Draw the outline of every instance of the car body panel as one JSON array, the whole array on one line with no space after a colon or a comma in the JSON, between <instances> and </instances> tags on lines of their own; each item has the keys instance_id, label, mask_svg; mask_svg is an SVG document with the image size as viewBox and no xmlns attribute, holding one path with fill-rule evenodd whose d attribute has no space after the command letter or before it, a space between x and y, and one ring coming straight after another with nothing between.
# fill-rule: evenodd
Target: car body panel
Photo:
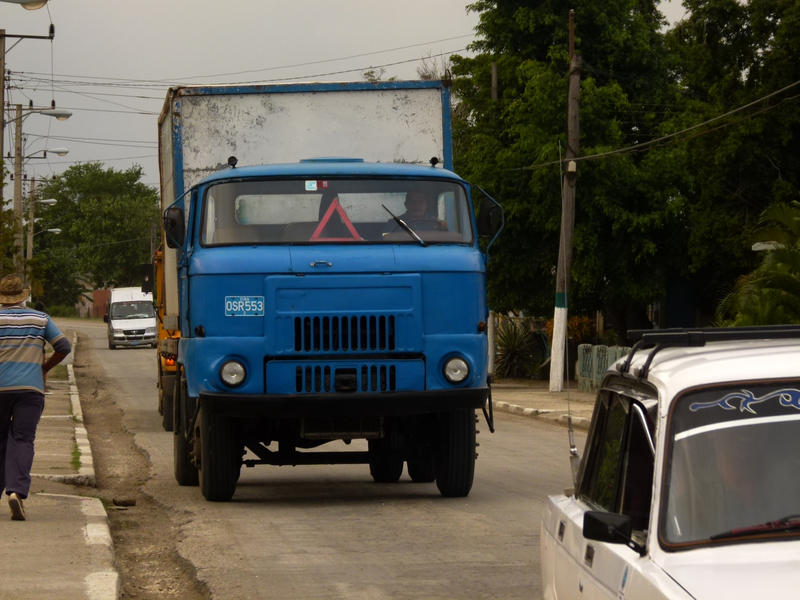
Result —
<instances>
[{"instance_id":1,"label":"car body panel","mask_svg":"<svg viewBox=\"0 0 800 600\"><path fill-rule=\"evenodd\" d=\"M624 357L609 369L600 390L577 482L577 491L549 497L542 524L543 598L721 598L786 597L793 594L800 579L800 528L777 532L735 533L729 538L691 540L678 544L662 531L672 468L672 446L690 437L711 433L718 439L723 431L734 432L737 438L760 426L797 428L800 433L800 342L796 339L765 339L707 343L700 347L669 347L659 350L648 364L652 349L641 350L632 357L628 374L623 373ZM642 541L641 554L624 544L585 539L582 528L586 511L609 510L591 500L592 463L602 464L601 445L591 443L611 421L611 397L619 397L621 406L645 403L654 441L650 510L642 530L631 539ZM635 456L630 428L619 448L625 471L618 473L618 491L612 495L619 504L627 496L622 480ZM790 450L766 458L771 461L782 460L788 480L800 478L797 453ZM676 429L678 415L692 400L691 410L709 421L691 424L687 430ZM694 460L701 465L715 457L706 453ZM793 499L784 499L781 510L788 511ZM783 437L796 440L800 451L800 435ZM707 481L697 482L702 491ZM694 399L712 398L704 403ZM639 377L647 368L646 378Z\"/></svg>"}]
</instances>

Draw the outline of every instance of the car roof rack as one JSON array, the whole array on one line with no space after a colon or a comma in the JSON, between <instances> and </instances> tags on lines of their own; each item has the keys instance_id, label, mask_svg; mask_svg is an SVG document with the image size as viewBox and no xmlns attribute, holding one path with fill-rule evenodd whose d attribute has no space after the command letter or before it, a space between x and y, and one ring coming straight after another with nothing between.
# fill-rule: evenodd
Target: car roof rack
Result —
<instances>
[{"instance_id":1,"label":"car roof rack","mask_svg":"<svg viewBox=\"0 0 800 600\"><path fill-rule=\"evenodd\" d=\"M772 325L770 326L758 326L715 328L694 328L650 329L628 330L628 341L634 344L625 361L620 367L620 372L624 374L629 372L634 354L639 350L652 348L644 364L637 375L641 379L646 379L654 357L661 349L669 347L703 347L707 342L764 339L800 338L800 325Z\"/></svg>"}]
</instances>

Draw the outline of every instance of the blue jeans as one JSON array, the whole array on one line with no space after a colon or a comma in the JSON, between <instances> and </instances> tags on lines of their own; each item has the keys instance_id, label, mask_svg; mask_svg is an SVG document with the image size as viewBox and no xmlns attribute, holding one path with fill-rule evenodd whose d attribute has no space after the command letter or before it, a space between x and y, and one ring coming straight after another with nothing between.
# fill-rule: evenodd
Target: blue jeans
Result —
<instances>
[{"instance_id":1,"label":"blue jeans","mask_svg":"<svg viewBox=\"0 0 800 600\"><path fill-rule=\"evenodd\" d=\"M30 473L33 461L36 429L44 407L44 396L41 392L28 390L0 392L0 494L4 488L7 494L15 492L22 498L27 498L31 482Z\"/></svg>"}]
</instances>

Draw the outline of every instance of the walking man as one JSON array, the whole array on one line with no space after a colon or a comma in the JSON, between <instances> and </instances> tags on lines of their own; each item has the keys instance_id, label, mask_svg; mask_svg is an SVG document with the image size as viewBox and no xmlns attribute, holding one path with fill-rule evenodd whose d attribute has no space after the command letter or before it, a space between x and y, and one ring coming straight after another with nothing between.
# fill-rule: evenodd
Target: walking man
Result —
<instances>
[{"instance_id":1,"label":"walking man","mask_svg":"<svg viewBox=\"0 0 800 600\"><path fill-rule=\"evenodd\" d=\"M13 274L0 278L0 495L4 489L7 496L12 520L26 520L23 501L27 498L31 482L30 470L33 462L35 433L44 405L44 380L47 372L65 358L71 352L71 345L46 313L27 308L23 304L29 295L29 290L24 289L20 278ZM43 362L45 340L51 344L55 352Z\"/></svg>"}]
</instances>

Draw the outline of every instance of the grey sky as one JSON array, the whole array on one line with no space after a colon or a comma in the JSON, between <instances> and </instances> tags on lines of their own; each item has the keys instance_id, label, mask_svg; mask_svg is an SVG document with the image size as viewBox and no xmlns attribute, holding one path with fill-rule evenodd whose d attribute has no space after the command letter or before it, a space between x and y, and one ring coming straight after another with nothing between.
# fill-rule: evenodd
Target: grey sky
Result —
<instances>
[{"instance_id":1,"label":"grey sky","mask_svg":"<svg viewBox=\"0 0 800 600\"><path fill-rule=\"evenodd\" d=\"M25 156L45 148L68 147L71 152L63 158L48 153L47 160L32 158L24 162L26 175L41 178L60 172L77 162L98 160L118 170L139 163L144 169L143 182L157 186L157 119L169 84L260 83L275 81L360 81L364 70L385 65L385 77L415 80L420 58L456 51L461 53L472 40L478 15L465 12L470 0L405 0L399 3L382 0L238 0L234 3L217 0L51 0L46 8L30 12L17 5L0 2L0 26L7 34L46 35L51 20L56 30L55 41L6 39L6 67L11 73L7 102L47 107L54 98L58 107L73 111L71 119L62 122L36 113L26 118L22 129L27 137ZM671 20L683 14L677 0L662 6ZM5 152L13 151L13 126L5 126ZM11 189L7 184L3 198L10 199Z\"/></svg>"}]
</instances>

